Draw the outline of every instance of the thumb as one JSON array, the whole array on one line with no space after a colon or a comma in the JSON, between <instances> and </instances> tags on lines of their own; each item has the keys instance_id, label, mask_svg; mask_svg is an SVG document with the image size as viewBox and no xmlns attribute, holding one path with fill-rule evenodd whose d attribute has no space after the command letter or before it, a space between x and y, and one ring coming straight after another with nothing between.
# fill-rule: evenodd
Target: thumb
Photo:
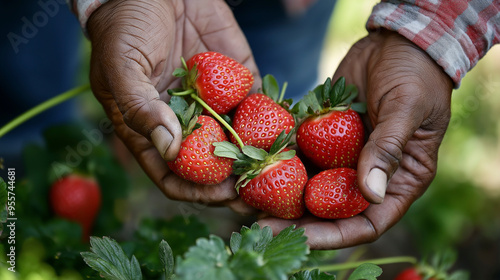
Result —
<instances>
[{"instance_id":1,"label":"thumb","mask_svg":"<svg viewBox=\"0 0 500 280\"><path fill-rule=\"evenodd\" d=\"M390 92L383 99L379 105L377 114L369 111L372 122L374 128L369 138L360 155L358 162L358 184L361 191L367 200L372 203L382 203L384 199L389 180L399 167L404 153L403 152L409 140L422 123L422 111L412 110L418 106L406 106L401 103L401 98L389 98Z\"/></svg>"}]
</instances>

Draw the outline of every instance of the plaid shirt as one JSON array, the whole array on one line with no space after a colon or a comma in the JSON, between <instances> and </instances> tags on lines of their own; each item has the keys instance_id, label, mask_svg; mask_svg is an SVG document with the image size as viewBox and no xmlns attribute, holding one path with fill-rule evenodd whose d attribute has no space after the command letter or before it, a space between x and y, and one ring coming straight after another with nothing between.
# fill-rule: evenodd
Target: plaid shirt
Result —
<instances>
[{"instance_id":1,"label":"plaid shirt","mask_svg":"<svg viewBox=\"0 0 500 280\"><path fill-rule=\"evenodd\" d=\"M384 28L395 31L407 38L424 50L436 61L453 80L456 87L460 86L460 81L468 71L474 67L493 45L500 42L500 0L410 0L404 1L384 0L375 6L366 25L367 29L372 31L378 28ZM109 0L68 0L69 4L73 11L77 15L83 30L85 31L86 23L92 12Z\"/></svg>"}]
</instances>

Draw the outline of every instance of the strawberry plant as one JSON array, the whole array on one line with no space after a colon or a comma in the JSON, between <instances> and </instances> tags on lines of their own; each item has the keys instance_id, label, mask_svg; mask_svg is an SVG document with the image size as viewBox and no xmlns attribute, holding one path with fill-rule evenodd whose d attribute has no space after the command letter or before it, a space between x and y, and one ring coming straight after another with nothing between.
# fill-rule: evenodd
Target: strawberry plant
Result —
<instances>
[{"instance_id":1,"label":"strawberry plant","mask_svg":"<svg viewBox=\"0 0 500 280\"><path fill-rule=\"evenodd\" d=\"M313 214L318 217L329 219L347 218L358 214L365 210L369 204L362 195L357 184L357 175L356 170L348 168L337 168L323 171L311 178L307 183L304 196L306 208Z\"/></svg>"},{"instance_id":2,"label":"strawberry plant","mask_svg":"<svg viewBox=\"0 0 500 280\"><path fill-rule=\"evenodd\" d=\"M363 111L363 106L357 103L352 104L352 100L356 97L357 91L354 87L345 85L345 78L341 77L332 85L330 77L321 85L308 93L299 103L294 106L294 110L302 120L299 126L296 138L297 144L304 155L323 170L333 168L344 167L357 168L357 164L360 153L364 145L364 127L361 119L359 115L354 109Z\"/></svg>"},{"instance_id":3,"label":"strawberry plant","mask_svg":"<svg viewBox=\"0 0 500 280\"><path fill-rule=\"evenodd\" d=\"M448 273L452 267L456 259L456 252L449 250L444 250L437 253L431 258L429 262L425 259L414 265L401 271L393 280L468 280L469 276L467 272L463 270L457 270L452 273Z\"/></svg>"}]
</instances>

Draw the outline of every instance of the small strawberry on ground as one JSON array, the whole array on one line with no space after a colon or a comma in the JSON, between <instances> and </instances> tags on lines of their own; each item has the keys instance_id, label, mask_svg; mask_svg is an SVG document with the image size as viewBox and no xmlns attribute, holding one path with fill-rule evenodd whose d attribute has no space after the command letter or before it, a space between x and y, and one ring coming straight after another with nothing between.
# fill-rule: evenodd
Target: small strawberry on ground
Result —
<instances>
[{"instance_id":1,"label":"small strawberry on ground","mask_svg":"<svg viewBox=\"0 0 500 280\"><path fill-rule=\"evenodd\" d=\"M88 241L91 233L92 226L101 206L101 190L95 179L75 174L70 174L54 182L51 187L50 192L50 204L55 214L60 217L76 222L82 226L82 238L84 241Z\"/></svg>"},{"instance_id":2,"label":"small strawberry on ground","mask_svg":"<svg viewBox=\"0 0 500 280\"><path fill-rule=\"evenodd\" d=\"M469 276L468 272L464 270L457 270L449 274L449 272L456 260L457 256L456 252L450 249L440 251L433 255L429 262L425 259L424 259L415 265L405 269L398 274L393 280L468 280Z\"/></svg>"},{"instance_id":3,"label":"small strawberry on ground","mask_svg":"<svg viewBox=\"0 0 500 280\"><path fill-rule=\"evenodd\" d=\"M184 179L195 183L208 185L219 184L232 174L232 159L220 157L213 154L215 148L212 144L216 142L227 141L228 139L219 123L216 120L209 116L200 115L201 111L201 107L197 106L197 103L193 103L189 106L183 98L174 96L170 100L169 105L176 114L183 129L183 139L180 150L177 157L172 161L166 163L172 171L179 176Z\"/></svg>"},{"instance_id":4,"label":"small strawberry on ground","mask_svg":"<svg viewBox=\"0 0 500 280\"><path fill-rule=\"evenodd\" d=\"M305 211L305 207L303 199L304 188L307 181L307 175L305 167L294 151L286 148L295 129L288 134L284 132L280 133L269 152L250 146L244 146L241 152L234 144L227 142L215 143L215 154L224 157L236 159L233 166L235 174L240 176L236 184L237 189L241 198L249 205L277 217L285 219L296 219L301 217Z\"/></svg>"},{"instance_id":5,"label":"small strawberry on ground","mask_svg":"<svg viewBox=\"0 0 500 280\"><path fill-rule=\"evenodd\" d=\"M278 84L274 77L270 75L263 76L262 93L253 93L248 96L238 105L233 118L233 128L238 134L245 145L249 145L269 151L271 146L278 136L280 132L284 130L288 133L295 127L295 122L294 118L288 111L289 104L291 104L291 100L283 100L285 90L287 84L285 83L280 93ZM236 144L236 140L234 136L230 135L231 141Z\"/></svg>"},{"instance_id":6,"label":"small strawberry on ground","mask_svg":"<svg viewBox=\"0 0 500 280\"><path fill-rule=\"evenodd\" d=\"M356 97L357 91L354 86L345 86L345 80L342 76L333 86L329 77L324 84L317 87L311 91L299 102L295 105L293 110L302 120L297 132L296 140L301 152L315 164L323 170L342 167L356 168L359 156L364 144L364 128L360 116L354 109L362 112L366 109L359 103L352 104L352 100Z\"/></svg>"},{"instance_id":7,"label":"small strawberry on ground","mask_svg":"<svg viewBox=\"0 0 500 280\"><path fill-rule=\"evenodd\" d=\"M182 82L183 88L175 93L172 89L170 94L177 95L188 95L195 94L209 105L217 114L226 114L236 107L249 92L254 82L254 78L249 69L233 59L217 52L203 52L195 55L187 61L182 60L183 68L179 68L174 71L173 75L177 77L182 77Z\"/></svg>"},{"instance_id":8,"label":"small strawberry on ground","mask_svg":"<svg viewBox=\"0 0 500 280\"><path fill-rule=\"evenodd\" d=\"M315 216L328 219L348 218L358 214L365 210L369 205L362 195L358 187L356 170L348 168L338 168L323 171L311 178L307 183L304 196L306 207Z\"/></svg>"}]
</instances>

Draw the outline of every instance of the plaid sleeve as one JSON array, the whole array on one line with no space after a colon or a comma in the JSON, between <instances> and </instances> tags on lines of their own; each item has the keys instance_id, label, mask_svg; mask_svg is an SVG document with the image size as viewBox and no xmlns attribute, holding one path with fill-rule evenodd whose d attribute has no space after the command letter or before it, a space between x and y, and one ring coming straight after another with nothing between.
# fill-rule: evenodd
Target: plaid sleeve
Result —
<instances>
[{"instance_id":1,"label":"plaid sleeve","mask_svg":"<svg viewBox=\"0 0 500 280\"><path fill-rule=\"evenodd\" d=\"M89 18L92 13L99 7L103 4L109 1L107 0L67 0L69 6L72 11L77 17L80 23L80 25L85 34L86 34L86 25Z\"/></svg>"},{"instance_id":2,"label":"plaid sleeve","mask_svg":"<svg viewBox=\"0 0 500 280\"><path fill-rule=\"evenodd\" d=\"M468 71L472 69L493 45L500 42L500 0L483 0L455 1L443 0L410 0L406 1L384 0L375 6L366 26L368 30L374 30L378 28L384 28L395 31L409 39L425 51L436 61L453 80L457 89L460 84L461 80Z\"/></svg>"}]
</instances>

